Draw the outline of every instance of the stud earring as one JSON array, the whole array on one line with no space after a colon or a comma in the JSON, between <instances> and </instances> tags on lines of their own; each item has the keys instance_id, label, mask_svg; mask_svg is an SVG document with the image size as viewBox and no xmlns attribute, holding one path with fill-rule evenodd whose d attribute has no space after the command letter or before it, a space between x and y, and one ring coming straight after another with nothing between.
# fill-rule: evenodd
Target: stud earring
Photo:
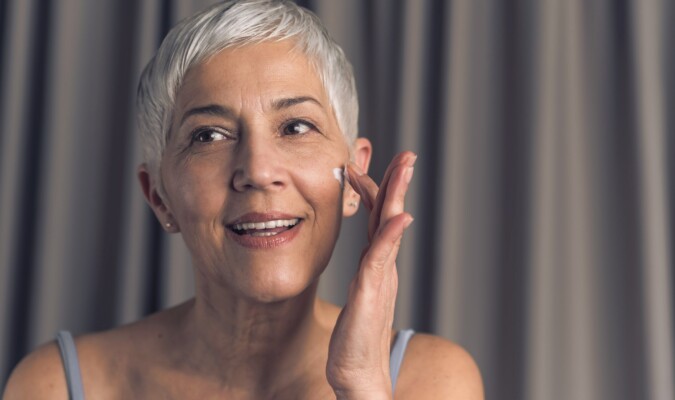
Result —
<instances>
[{"instance_id":1,"label":"stud earring","mask_svg":"<svg viewBox=\"0 0 675 400\"><path fill-rule=\"evenodd\" d=\"M166 228L170 228L174 225L170 222L166 222L165 225Z\"/></svg>"}]
</instances>

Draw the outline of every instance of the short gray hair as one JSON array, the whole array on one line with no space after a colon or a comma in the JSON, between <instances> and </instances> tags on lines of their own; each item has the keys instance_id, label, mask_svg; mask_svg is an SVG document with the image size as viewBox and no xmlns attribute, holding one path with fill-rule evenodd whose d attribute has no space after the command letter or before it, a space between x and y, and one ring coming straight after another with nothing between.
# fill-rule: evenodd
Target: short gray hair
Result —
<instances>
[{"instance_id":1,"label":"short gray hair","mask_svg":"<svg viewBox=\"0 0 675 400\"><path fill-rule=\"evenodd\" d=\"M357 135L358 101L352 67L342 50L330 36L316 15L288 0L229 0L215 5L182 21L169 32L156 54L150 61L141 75L137 97L137 107L143 157L152 175L157 177L160 162L169 134L176 94L188 70L226 48L272 40L292 39L296 47L305 54L316 69L326 91L339 127L349 143L353 143Z\"/></svg>"}]
</instances>

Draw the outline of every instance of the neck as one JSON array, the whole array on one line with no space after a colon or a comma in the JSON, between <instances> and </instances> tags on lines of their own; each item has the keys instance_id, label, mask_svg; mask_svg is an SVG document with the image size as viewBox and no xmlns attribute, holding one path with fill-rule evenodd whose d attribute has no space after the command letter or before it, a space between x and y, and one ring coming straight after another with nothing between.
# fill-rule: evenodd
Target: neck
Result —
<instances>
[{"instance_id":1,"label":"neck","mask_svg":"<svg viewBox=\"0 0 675 400\"><path fill-rule=\"evenodd\" d=\"M263 388L271 390L289 385L307 375L307 371L320 366L325 367L329 338L335 322L330 316L329 306L316 298L317 281L298 296L280 302L266 303L243 299L221 289L209 291L199 287L195 299L187 305L182 322L180 340L189 352L190 368L215 379L223 386L239 390L259 390Z\"/></svg>"}]
</instances>

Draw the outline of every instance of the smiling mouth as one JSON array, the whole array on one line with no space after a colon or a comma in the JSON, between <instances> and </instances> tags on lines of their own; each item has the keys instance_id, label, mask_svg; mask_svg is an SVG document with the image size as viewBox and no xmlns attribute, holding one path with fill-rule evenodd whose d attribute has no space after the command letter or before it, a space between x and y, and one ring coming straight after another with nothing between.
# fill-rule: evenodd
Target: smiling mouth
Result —
<instances>
[{"instance_id":1,"label":"smiling mouth","mask_svg":"<svg viewBox=\"0 0 675 400\"><path fill-rule=\"evenodd\" d=\"M294 218L290 219L282 219L258 222L249 222L237 223L228 227L235 233L240 236L249 235L255 237L267 237L274 236L289 230L296 226L300 222L300 218Z\"/></svg>"}]
</instances>

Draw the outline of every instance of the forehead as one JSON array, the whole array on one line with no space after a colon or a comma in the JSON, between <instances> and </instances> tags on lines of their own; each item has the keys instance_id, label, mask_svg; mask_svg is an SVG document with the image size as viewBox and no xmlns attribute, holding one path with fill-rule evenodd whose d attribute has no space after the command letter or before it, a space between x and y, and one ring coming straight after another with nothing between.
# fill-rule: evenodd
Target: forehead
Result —
<instances>
[{"instance_id":1,"label":"forehead","mask_svg":"<svg viewBox=\"0 0 675 400\"><path fill-rule=\"evenodd\" d=\"M296 49L293 42L285 40L274 42L265 42L224 49L203 62L191 68L186 74L176 97L176 108L180 110L198 103L211 102L225 103L254 101L263 104L276 98L301 95L317 97L324 105L328 104L325 90L316 70L308 58L300 51Z\"/></svg>"}]
</instances>

